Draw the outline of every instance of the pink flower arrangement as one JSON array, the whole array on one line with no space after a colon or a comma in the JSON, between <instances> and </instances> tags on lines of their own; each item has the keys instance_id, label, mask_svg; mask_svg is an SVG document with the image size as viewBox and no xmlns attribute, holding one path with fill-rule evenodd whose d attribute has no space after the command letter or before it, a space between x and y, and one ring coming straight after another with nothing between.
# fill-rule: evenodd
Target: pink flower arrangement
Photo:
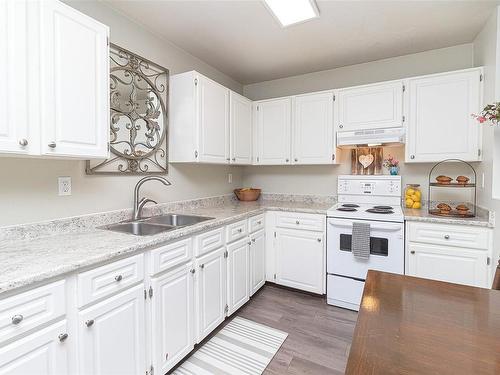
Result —
<instances>
[{"instance_id":1,"label":"pink flower arrangement","mask_svg":"<svg viewBox=\"0 0 500 375\"><path fill-rule=\"evenodd\" d=\"M394 167L398 167L399 165L399 160L398 160L394 157L390 155L389 154L387 159L384 159L383 166L389 169L389 168Z\"/></svg>"},{"instance_id":2,"label":"pink flower arrangement","mask_svg":"<svg viewBox=\"0 0 500 375\"><path fill-rule=\"evenodd\" d=\"M494 125L498 125L500 121L500 102L494 102L496 103L486 105L480 114L472 114L471 116L474 118L481 124L487 121L489 121Z\"/></svg>"}]
</instances>

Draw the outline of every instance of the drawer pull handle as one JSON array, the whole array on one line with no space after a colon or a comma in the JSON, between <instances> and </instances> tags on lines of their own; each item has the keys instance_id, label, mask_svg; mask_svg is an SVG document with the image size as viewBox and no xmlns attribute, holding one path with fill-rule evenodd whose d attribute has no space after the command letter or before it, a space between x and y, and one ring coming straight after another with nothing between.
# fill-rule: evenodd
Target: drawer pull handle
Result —
<instances>
[{"instance_id":1,"label":"drawer pull handle","mask_svg":"<svg viewBox=\"0 0 500 375\"><path fill-rule=\"evenodd\" d=\"M257 221L257 224L261 225L262 223L262 221Z\"/></svg>"},{"instance_id":2,"label":"drawer pull handle","mask_svg":"<svg viewBox=\"0 0 500 375\"><path fill-rule=\"evenodd\" d=\"M236 231L238 231L238 233L242 233L242 228L240 228Z\"/></svg>"},{"instance_id":3,"label":"drawer pull handle","mask_svg":"<svg viewBox=\"0 0 500 375\"><path fill-rule=\"evenodd\" d=\"M63 342L68 338L68 334L66 333L62 333L64 334L60 334L58 337L60 342Z\"/></svg>"},{"instance_id":4,"label":"drawer pull handle","mask_svg":"<svg viewBox=\"0 0 500 375\"><path fill-rule=\"evenodd\" d=\"M119 282L120 281L123 279L122 275L118 275L115 277L115 281Z\"/></svg>"},{"instance_id":5,"label":"drawer pull handle","mask_svg":"<svg viewBox=\"0 0 500 375\"><path fill-rule=\"evenodd\" d=\"M297 220L296 223L298 225L301 223Z\"/></svg>"},{"instance_id":6,"label":"drawer pull handle","mask_svg":"<svg viewBox=\"0 0 500 375\"><path fill-rule=\"evenodd\" d=\"M450 236L448 235L444 235L444 238L448 240L449 238L450 240Z\"/></svg>"},{"instance_id":7,"label":"drawer pull handle","mask_svg":"<svg viewBox=\"0 0 500 375\"><path fill-rule=\"evenodd\" d=\"M322 241L321 238L318 238L317 241L320 242Z\"/></svg>"},{"instance_id":8,"label":"drawer pull handle","mask_svg":"<svg viewBox=\"0 0 500 375\"><path fill-rule=\"evenodd\" d=\"M415 251L410 251L411 254L415 254Z\"/></svg>"},{"instance_id":9,"label":"drawer pull handle","mask_svg":"<svg viewBox=\"0 0 500 375\"><path fill-rule=\"evenodd\" d=\"M49 147L53 149L56 148L56 142L53 141L49 143L48 146Z\"/></svg>"},{"instance_id":10,"label":"drawer pull handle","mask_svg":"<svg viewBox=\"0 0 500 375\"><path fill-rule=\"evenodd\" d=\"M87 320L85 323L85 324L87 327L91 327L94 323L94 321L92 318L91 320Z\"/></svg>"},{"instance_id":11,"label":"drawer pull handle","mask_svg":"<svg viewBox=\"0 0 500 375\"><path fill-rule=\"evenodd\" d=\"M12 317L12 324L16 325L20 323L24 318L23 315L19 315L21 314L17 315L16 315Z\"/></svg>"}]
</instances>

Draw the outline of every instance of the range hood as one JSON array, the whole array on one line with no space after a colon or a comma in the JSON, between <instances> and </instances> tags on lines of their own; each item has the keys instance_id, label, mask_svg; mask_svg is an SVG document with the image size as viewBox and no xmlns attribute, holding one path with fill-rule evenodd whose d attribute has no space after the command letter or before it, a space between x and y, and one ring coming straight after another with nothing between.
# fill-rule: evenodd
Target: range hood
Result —
<instances>
[{"instance_id":1,"label":"range hood","mask_svg":"<svg viewBox=\"0 0 500 375\"><path fill-rule=\"evenodd\" d=\"M383 145L389 146L395 144L399 145L405 143L405 129L401 126L396 128L371 129L352 131L347 131L337 132L337 147L347 146L370 145L368 146Z\"/></svg>"}]
</instances>

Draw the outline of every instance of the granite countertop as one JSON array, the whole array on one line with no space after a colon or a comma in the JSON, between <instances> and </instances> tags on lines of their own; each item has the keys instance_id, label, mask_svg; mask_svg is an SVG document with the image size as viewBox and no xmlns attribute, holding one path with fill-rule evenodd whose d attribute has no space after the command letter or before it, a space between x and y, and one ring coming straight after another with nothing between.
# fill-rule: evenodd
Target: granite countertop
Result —
<instances>
[{"instance_id":1,"label":"granite countertop","mask_svg":"<svg viewBox=\"0 0 500 375\"><path fill-rule=\"evenodd\" d=\"M435 223L448 224L459 224L464 225L486 227L493 228L495 225L495 218L494 213L483 208L477 207L476 217L470 218L466 218L448 217L433 215L429 213L427 207L423 207L420 209L415 209L403 208L403 213L406 221L414 221Z\"/></svg>"},{"instance_id":2,"label":"granite countertop","mask_svg":"<svg viewBox=\"0 0 500 375\"><path fill-rule=\"evenodd\" d=\"M332 201L315 202L311 201L286 201L262 200L255 202L241 202L225 199L216 204L206 207L201 206L189 207L174 207L167 205L155 209L152 213L171 212L213 217L216 219L150 236L138 236L94 228L99 225L108 224L114 221L104 222L101 216L91 214L83 226L82 218L67 219L58 224L41 224L31 225L29 229L18 230L14 227L3 232L0 227L0 294L19 288L32 286L36 283L40 283L123 257L133 255L175 239L204 231L271 210L276 211L292 211L308 213L326 214L326 210L332 206ZM52 235L35 236L28 231L42 231L42 228L49 228ZM127 219L130 213L128 209L126 213L114 214L114 218ZM16 230L19 232L17 239L13 234ZM89 222L94 224L89 228Z\"/></svg>"}]
</instances>

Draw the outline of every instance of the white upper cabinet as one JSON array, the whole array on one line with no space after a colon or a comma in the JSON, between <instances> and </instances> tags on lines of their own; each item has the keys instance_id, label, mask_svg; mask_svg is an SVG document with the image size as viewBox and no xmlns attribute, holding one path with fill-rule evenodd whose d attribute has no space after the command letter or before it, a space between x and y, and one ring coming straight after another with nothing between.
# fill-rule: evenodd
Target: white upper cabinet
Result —
<instances>
[{"instance_id":1,"label":"white upper cabinet","mask_svg":"<svg viewBox=\"0 0 500 375\"><path fill-rule=\"evenodd\" d=\"M335 162L335 156L333 124L333 111L334 97L333 92L325 92L301 95L294 97L293 146L293 164L331 164Z\"/></svg>"},{"instance_id":2,"label":"white upper cabinet","mask_svg":"<svg viewBox=\"0 0 500 375\"><path fill-rule=\"evenodd\" d=\"M336 101L335 105L336 127L337 131L353 131L367 129L401 127L403 122L403 81L393 81L341 89L336 91Z\"/></svg>"},{"instance_id":3,"label":"white upper cabinet","mask_svg":"<svg viewBox=\"0 0 500 375\"><path fill-rule=\"evenodd\" d=\"M252 101L232 91L230 93L230 164L252 164Z\"/></svg>"},{"instance_id":4,"label":"white upper cabinet","mask_svg":"<svg viewBox=\"0 0 500 375\"><path fill-rule=\"evenodd\" d=\"M256 164L265 165L274 165L291 164L291 117L292 97L275 99L256 102L254 113L255 122L254 123L256 148Z\"/></svg>"},{"instance_id":5,"label":"white upper cabinet","mask_svg":"<svg viewBox=\"0 0 500 375\"><path fill-rule=\"evenodd\" d=\"M437 162L445 159L454 158L469 161L476 161L481 160L481 128L471 116L472 113L478 113L481 109L482 95L481 68L466 70L413 78L408 80L408 94L405 107L407 112L408 124L406 151L406 162Z\"/></svg>"},{"instance_id":6,"label":"white upper cabinet","mask_svg":"<svg viewBox=\"0 0 500 375\"><path fill-rule=\"evenodd\" d=\"M198 128L199 140L199 154L198 158L202 162L219 163L223 164L228 162L229 154L229 146L228 142L229 136L229 90L215 82L207 78L200 75L198 78L199 96Z\"/></svg>"},{"instance_id":7,"label":"white upper cabinet","mask_svg":"<svg viewBox=\"0 0 500 375\"><path fill-rule=\"evenodd\" d=\"M0 124L0 153L27 154L33 156L86 159L108 157L109 125L109 74L108 27L56 0L30 2L10 0L1 3L0 22L3 31L0 37L0 67L5 83L0 91L0 109L5 115Z\"/></svg>"},{"instance_id":8,"label":"white upper cabinet","mask_svg":"<svg viewBox=\"0 0 500 375\"><path fill-rule=\"evenodd\" d=\"M172 76L170 83L170 106L171 120L169 124L170 130L169 142L170 146L170 162L196 162L218 164L226 164L230 162L229 145L229 96L230 90L200 74L194 71L184 73Z\"/></svg>"},{"instance_id":9,"label":"white upper cabinet","mask_svg":"<svg viewBox=\"0 0 500 375\"><path fill-rule=\"evenodd\" d=\"M0 2L0 80L2 84L0 88L0 111L2 115L0 121L0 153L27 154L33 144L37 145L37 140L33 138L29 132L28 123L28 112L26 104L28 100L28 81L27 77L28 69L27 64L28 60L27 49L28 37L27 33L28 17L27 1L19 0L5 0Z\"/></svg>"},{"instance_id":10,"label":"white upper cabinet","mask_svg":"<svg viewBox=\"0 0 500 375\"><path fill-rule=\"evenodd\" d=\"M49 155L88 158L104 158L108 156L109 127L109 102L108 27L58 1L45 1L41 7L40 19L41 59L41 152L45 155Z\"/></svg>"}]
</instances>

